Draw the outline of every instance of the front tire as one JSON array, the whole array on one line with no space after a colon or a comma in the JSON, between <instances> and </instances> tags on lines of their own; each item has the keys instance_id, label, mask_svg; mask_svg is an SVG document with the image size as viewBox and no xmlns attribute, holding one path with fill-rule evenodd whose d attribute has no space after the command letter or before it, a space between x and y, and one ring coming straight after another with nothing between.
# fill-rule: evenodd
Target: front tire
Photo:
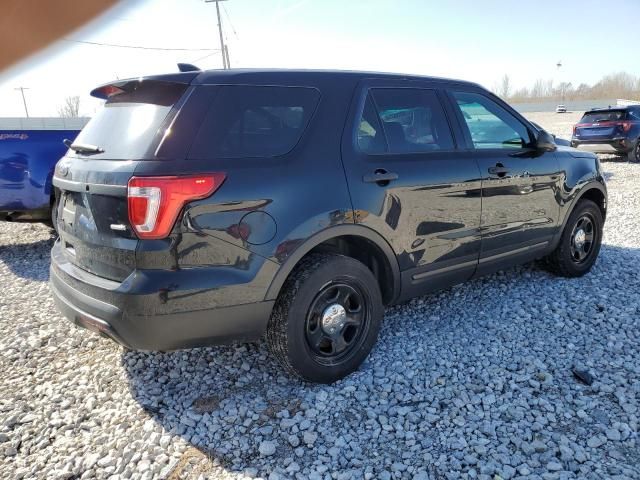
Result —
<instances>
[{"instance_id":1,"label":"front tire","mask_svg":"<svg viewBox=\"0 0 640 480\"><path fill-rule=\"evenodd\" d=\"M303 259L286 282L274 307L267 329L267 343L272 353L287 371L307 381L319 383L332 383L355 371L366 358L376 341L384 313L382 298L377 280L366 266L353 258L334 254L313 254Z\"/></svg>"},{"instance_id":2,"label":"front tire","mask_svg":"<svg viewBox=\"0 0 640 480\"><path fill-rule=\"evenodd\" d=\"M592 201L584 199L579 201L566 224L557 248L546 258L546 265L551 272L557 275L567 277L579 277L589 272L596 260L601 246L603 225L604 221L599 207Z\"/></svg>"}]
</instances>

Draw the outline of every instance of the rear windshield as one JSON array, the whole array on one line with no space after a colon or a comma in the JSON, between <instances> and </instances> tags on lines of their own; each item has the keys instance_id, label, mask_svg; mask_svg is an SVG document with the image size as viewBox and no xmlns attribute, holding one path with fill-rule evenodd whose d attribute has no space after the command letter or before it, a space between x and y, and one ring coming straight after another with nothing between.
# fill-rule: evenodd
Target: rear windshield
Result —
<instances>
[{"instance_id":1,"label":"rear windshield","mask_svg":"<svg viewBox=\"0 0 640 480\"><path fill-rule=\"evenodd\" d=\"M624 120L626 117L626 111L622 110L606 110L608 111L591 112L585 113L580 122L581 123L592 123Z\"/></svg>"},{"instance_id":2,"label":"rear windshield","mask_svg":"<svg viewBox=\"0 0 640 480\"><path fill-rule=\"evenodd\" d=\"M93 145L102 149L104 153L93 155L89 157L120 160L135 160L149 158L153 152L149 153L158 139L163 135L160 129L172 107L184 94L188 85L157 81L135 81L117 86L122 91L108 98L103 108L96 113L77 137L73 143ZM70 151L69 155L83 156Z\"/></svg>"},{"instance_id":3,"label":"rear windshield","mask_svg":"<svg viewBox=\"0 0 640 480\"><path fill-rule=\"evenodd\" d=\"M193 145L189 157L197 159L213 158L270 157L283 155L291 151L299 141L317 105L320 95L317 89L304 87L266 86L254 86L232 85L234 86L221 86Z\"/></svg>"}]
</instances>

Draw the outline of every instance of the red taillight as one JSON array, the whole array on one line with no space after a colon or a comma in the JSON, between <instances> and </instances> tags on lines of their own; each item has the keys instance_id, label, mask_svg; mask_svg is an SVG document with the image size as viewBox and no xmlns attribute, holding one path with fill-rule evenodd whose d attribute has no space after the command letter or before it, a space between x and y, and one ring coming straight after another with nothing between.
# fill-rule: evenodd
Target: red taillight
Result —
<instances>
[{"instance_id":1,"label":"red taillight","mask_svg":"<svg viewBox=\"0 0 640 480\"><path fill-rule=\"evenodd\" d=\"M619 124L624 132L628 132L632 127L632 123L628 121L624 121Z\"/></svg>"},{"instance_id":2,"label":"red taillight","mask_svg":"<svg viewBox=\"0 0 640 480\"><path fill-rule=\"evenodd\" d=\"M106 85L93 91L91 94L100 98L107 99L114 96L119 94L124 93L124 90L114 85Z\"/></svg>"},{"instance_id":3,"label":"red taillight","mask_svg":"<svg viewBox=\"0 0 640 480\"><path fill-rule=\"evenodd\" d=\"M218 189L225 179L225 174L221 173L192 176L134 177L128 181L128 212L131 225L139 238L148 239L160 239L168 236L182 208L188 202L208 197Z\"/></svg>"}]
</instances>

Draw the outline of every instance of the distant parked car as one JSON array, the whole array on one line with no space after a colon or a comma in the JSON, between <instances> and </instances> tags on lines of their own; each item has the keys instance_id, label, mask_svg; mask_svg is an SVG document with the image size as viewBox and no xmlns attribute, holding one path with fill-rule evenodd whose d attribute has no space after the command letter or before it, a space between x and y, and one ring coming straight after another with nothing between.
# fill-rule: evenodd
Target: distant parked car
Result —
<instances>
[{"instance_id":1,"label":"distant parked car","mask_svg":"<svg viewBox=\"0 0 640 480\"><path fill-rule=\"evenodd\" d=\"M52 180L55 164L65 154L67 147L62 143L65 138L71 140L75 139L86 119L54 119L31 118L27 119L1 119L0 124L0 220L9 221L51 221L55 197L52 185Z\"/></svg>"},{"instance_id":2,"label":"distant parked car","mask_svg":"<svg viewBox=\"0 0 640 480\"><path fill-rule=\"evenodd\" d=\"M562 104L561 104L556 107L556 113L566 113L567 111L566 106Z\"/></svg>"},{"instance_id":3,"label":"distant parked car","mask_svg":"<svg viewBox=\"0 0 640 480\"><path fill-rule=\"evenodd\" d=\"M634 106L614 107L590 110L585 113L579 123L574 126L571 144L576 148L597 153L609 153L624 156L631 162L640 162L640 105Z\"/></svg>"}]
</instances>

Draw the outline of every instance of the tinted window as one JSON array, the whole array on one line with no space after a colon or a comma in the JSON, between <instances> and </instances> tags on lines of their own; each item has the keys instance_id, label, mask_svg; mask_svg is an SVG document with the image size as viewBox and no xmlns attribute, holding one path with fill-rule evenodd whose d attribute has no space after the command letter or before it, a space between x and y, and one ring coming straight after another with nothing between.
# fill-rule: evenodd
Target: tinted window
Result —
<instances>
[{"instance_id":1,"label":"tinted window","mask_svg":"<svg viewBox=\"0 0 640 480\"><path fill-rule=\"evenodd\" d=\"M367 153L418 153L454 148L453 139L443 110L435 93L430 90L398 88L377 88L371 90L359 127L358 139L360 148ZM368 128L374 135L369 134L368 147L364 140ZM385 143L379 139L380 128L384 134Z\"/></svg>"},{"instance_id":2,"label":"tinted window","mask_svg":"<svg viewBox=\"0 0 640 480\"><path fill-rule=\"evenodd\" d=\"M636 109L638 110L629 110L629 119L632 120L640 120L640 109Z\"/></svg>"},{"instance_id":3,"label":"tinted window","mask_svg":"<svg viewBox=\"0 0 640 480\"><path fill-rule=\"evenodd\" d=\"M271 157L285 154L292 150L299 140L319 100L319 92L313 88L266 86L225 86L220 88L194 143L191 154L192 158L205 158L216 157L227 158L250 157Z\"/></svg>"},{"instance_id":4,"label":"tinted window","mask_svg":"<svg viewBox=\"0 0 640 480\"><path fill-rule=\"evenodd\" d=\"M383 153L386 152L387 147L379 117L370 94L368 94L362 116L358 125L357 138L358 146L361 151L371 154Z\"/></svg>"},{"instance_id":5,"label":"tinted window","mask_svg":"<svg viewBox=\"0 0 640 480\"><path fill-rule=\"evenodd\" d=\"M615 121L624 120L626 116L626 111L622 110L606 110L608 111L589 112L584 114L584 115L580 121L580 123L593 123L611 121Z\"/></svg>"},{"instance_id":6,"label":"tinted window","mask_svg":"<svg viewBox=\"0 0 640 480\"><path fill-rule=\"evenodd\" d=\"M531 140L527 127L510 113L495 102L480 94L464 92L453 92L454 97L467 125L474 147L478 149L513 148L522 148L530 144Z\"/></svg>"},{"instance_id":7,"label":"tinted window","mask_svg":"<svg viewBox=\"0 0 640 480\"><path fill-rule=\"evenodd\" d=\"M177 102L184 93L188 85L149 80L130 82L119 86L121 92L110 97L103 108L94 115L75 140L75 143L94 145L104 149L105 153L90 155L92 159L100 158L129 160L140 159L153 156L152 148L160 128L175 102ZM67 155L77 155L71 149Z\"/></svg>"}]
</instances>

